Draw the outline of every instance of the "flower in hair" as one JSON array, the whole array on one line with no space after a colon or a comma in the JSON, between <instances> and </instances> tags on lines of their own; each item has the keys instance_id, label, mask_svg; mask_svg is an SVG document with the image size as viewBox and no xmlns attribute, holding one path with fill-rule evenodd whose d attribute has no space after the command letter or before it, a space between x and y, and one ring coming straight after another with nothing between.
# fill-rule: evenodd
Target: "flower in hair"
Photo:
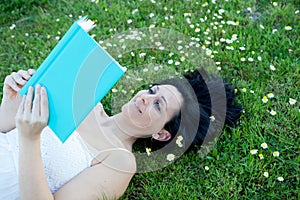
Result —
<instances>
[{"instance_id":1,"label":"flower in hair","mask_svg":"<svg viewBox=\"0 0 300 200\"><path fill-rule=\"evenodd\" d=\"M211 116L209 117L211 122L215 121L215 117L213 116Z\"/></svg>"},{"instance_id":2,"label":"flower in hair","mask_svg":"<svg viewBox=\"0 0 300 200\"><path fill-rule=\"evenodd\" d=\"M183 137L181 135L177 137L177 140L181 142L183 139Z\"/></svg>"},{"instance_id":3,"label":"flower in hair","mask_svg":"<svg viewBox=\"0 0 300 200\"><path fill-rule=\"evenodd\" d=\"M180 148L183 147L183 144L180 142L176 141L176 142L179 148L180 146Z\"/></svg>"},{"instance_id":4,"label":"flower in hair","mask_svg":"<svg viewBox=\"0 0 300 200\"><path fill-rule=\"evenodd\" d=\"M151 148L146 148L146 152L149 157L151 154Z\"/></svg>"},{"instance_id":5,"label":"flower in hair","mask_svg":"<svg viewBox=\"0 0 300 200\"><path fill-rule=\"evenodd\" d=\"M183 138L181 135L177 137L176 143L179 147L183 147L183 146L182 142Z\"/></svg>"}]
</instances>

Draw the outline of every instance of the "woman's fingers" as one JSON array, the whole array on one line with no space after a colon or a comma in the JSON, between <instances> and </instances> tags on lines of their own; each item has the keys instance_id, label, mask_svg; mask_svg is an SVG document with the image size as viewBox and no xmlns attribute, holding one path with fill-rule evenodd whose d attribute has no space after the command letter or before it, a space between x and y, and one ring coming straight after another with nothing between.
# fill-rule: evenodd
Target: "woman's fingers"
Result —
<instances>
[{"instance_id":1,"label":"woman's fingers","mask_svg":"<svg viewBox=\"0 0 300 200\"><path fill-rule=\"evenodd\" d=\"M34 90L32 86L30 86L28 90L28 94L27 92L24 108L24 115L25 119L30 119L30 117L32 109L33 94Z\"/></svg>"},{"instance_id":2,"label":"woman's fingers","mask_svg":"<svg viewBox=\"0 0 300 200\"><path fill-rule=\"evenodd\" d=\"M17 72L14 72L10 75L5 78L4 84L9 87L13 90L17 92L21 89L22 86L26 84L27 81L31 76L27 71L21 70Z\"/></svg>"},{"instance_id":3,"label":"woman's fingers","mask_svg":"<svg viewBox=\"0 0 300 200\"><path fill-rule=\"evenodd\" d=\"M32 111L33 116L40 116L40 93L41 87L40 85L36 85L34 98L33 102Z\"/></svg>"},{"instance_id":4,"label":"woman's fingers","mask_svg":"<svg viewBox=\"0 0 300 200\"><path fill-rule=\"evenodd\" d=\"M39 85L36 85L35 91L31 85L28 90L27 95L24 95L18 111L16 117L16 126L21 136L30 139L36 139L40 137L41 132L47 125L49 115L48 106L48 100L46 90ZM35 93L34 96L33 98L33 93Z\"/></svg>"},{"instance_id":5,"label":"woman's fingers","mask_svg":"<svg viewBox=\"0 0 300 200\"><path fill-rule=\"evenodd\" d=\"M45 88L40 86L41 85L37 85L35 91L35 95L33 103L32 112L32 120L37 122L41 122L43 125L47 125L48 120L49 116L48 101L47 93Z\"/></svg>"},{"instance_id":6,"label":"woman's fingers","mask_svg":"<svg viewBox=\"0 0 300 200\"><path fill-rule=\"evenodd\" d=\"M17 73L21 75L22 79L26 80L27 82L35 72L35 70L33 69L28 69L27 71L23 70L19 70Z\"/></svg>"},{"instance_id":7,"label":"woman's fingers","mask_svg":"<svg viewBox=\"0 0 300 200\"><path fill-rule=\"evenodd\" d=\"M27 70L20 70L16 73L14 74L20 75L20 76L24 81L25 79L25 83L29 80L34 73L36 71L33 69L29 69ZM21 82L23 82L22 80Z\"/></svg>"},{"instance_id":8,"label":"woman's fingers","mask_svg":"<svg viewBox=\"0 0 300 200\"><path fill-rule=\"evenodd\" d=\"M18 120L22 119L22 118L24 111L24 107L26 99L26 95L24 95L20 104L16 115L16 119Z\"/></svg>"},{"instance_id":9,"label":"woman's fingers","mask_svg":"<svg viewBox=\"0 0 300 200\"><path fill-rule=\"evenodd\" d=\"M8 86L8 88L10 88L15 91L17 92L21 89L20 88L16 82L13 78L12 75L10 75L6 77L4 82L4 86Z\"/></svg>"},{"instance_id":10,"label":"woman's fingers","mask_svg":"<svg viewBox=\"0 0 300 200\"><path fill-rule=\"evenodd\" d=\"M31 76L29 72L24 70L19 70L17 73L21 75L22 79L26 80L26 81L30 79Z\"/></svg>"},{"instance_id":11,"label":"woman's fingers","mask_svg":"<svg viewBox=\"0 0 300 200\"><path fill-rule=\"evenodd\" d=\"M35 72L35 70L33 69L28 69L27 71L31 77Z\"/></svg>"},{"instance_id":12,"label":"woman's fingers","mask_svg":"<svg viewBox=\"0 0 300 200\"><path fill-rule=\"evenodd\" d=\"M40 112L42 120L46 123L48 122L49 115L49 111L48 98L46 89L43 86L41 89L41 105L40 109L41 107L41 112Z\"/></svg>"},{"instance_id":13,"label":"woman's fingers","mask_svg":"<svg viewBox=\"0 0 300 200\"><path fill-rule=\"evenodd\" d=\"M20 71L16 73L17 72L13 72L11 75L13 79L18 85L23 86L27 81L28 76L26 75L28 75L25 71L21 70L23 71L21 73Z\"/></svg>"},{"instance_id":14,"label":"woman's fingers","mask_svg":"<svg viewBox=\"0 0 300 200\"><path fill-rule=\"evenodd\" d=\"M20 90L27 82L35 72L35 70L31 69L30 69L26 71L24 70L19 70L18 72L14 72L6 77L4 83L4 91L7 92L16 92L16 93L20 91Z\"/></svg>"},{"instance_id":15,"label":"woman's fingers","mask_svg":"<svg viewBox=\"0 0 300 200\"><path fill-rule=\"evenodd\" d=\"M49 113L48 98L47 93L45 88L40 86L41 85L36 85L36 87L35 92L32 86L30 86L28 90L27 95L24 95L17 114L19 115L23 115L25 120L26 119L32 119L32 116L35 120L41 118L43 122L44 121L48 121ZM35 95L32 94L35 93Z\"/></svg>"},{"instance_id":16,"label":"woman's fingers","mask_svg":"<svg viewBox=\"0 0 300 200\"><path fill-rule=\"evenodd\" d=\"M40 123L46 126L49 118L49 117L48 96L45 88L40 86L41 85L37 85L35 89L35 92L32 86L29 87L27 94L23 96L22 100L17 113L16 115L16 119L18 122L33 123Z\"/></svg>"}]
</instances>

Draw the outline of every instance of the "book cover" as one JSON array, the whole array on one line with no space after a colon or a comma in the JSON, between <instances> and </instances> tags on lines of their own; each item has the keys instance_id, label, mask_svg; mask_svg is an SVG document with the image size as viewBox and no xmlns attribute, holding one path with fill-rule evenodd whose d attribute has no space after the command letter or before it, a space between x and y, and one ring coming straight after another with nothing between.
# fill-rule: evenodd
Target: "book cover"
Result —
<instances>
[{"instance_id":1,"label":"book cover","mask_svg":"<svg viewBox=\"0 0 300 200\"><path fill-rule=\"evenodd\" d=\"M84 17L73 23L73 24L29 80L21 90L20 95L26 94L29 86L34 86L37 84L44 86L47 90L49 102L49 120L48 125L62 142L64 143L94 107L109 91L113 86L122 76L127 69L118 64L87 32L95 26L93 22Z\"/></svg>"}]
</instances>

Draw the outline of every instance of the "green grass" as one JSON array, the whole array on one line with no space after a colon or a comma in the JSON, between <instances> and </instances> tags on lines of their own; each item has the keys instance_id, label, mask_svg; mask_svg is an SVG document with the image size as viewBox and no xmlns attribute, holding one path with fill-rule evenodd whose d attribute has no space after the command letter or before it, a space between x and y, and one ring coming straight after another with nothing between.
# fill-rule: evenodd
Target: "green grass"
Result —
<instances>
[{"instance_id":1,"label":"green grass","mask_svg":"<svg viewBox=\"0 0 300 200\"><path fill-rule=\"evenodd\" d=\"M61 37L77 17L86 15L97 22L97 27L91 31L97 41L107 41L112 36L136 28L146 28L155 23L155 27L178 31L186 36L200 38L196 42L214 51L213 62L221 62L216 66L221 68L220 73L238 87L238 100L245 108L237 128L224 130L213 150L204 157L200 157L197 149L186 154L163 169L154 172L142 173L135 175L122 199L299 199L299 164L300 160L299 153L299 69L300 43L299 34L300 24L299 3L293 0L279 1L276 7L269 1L244 1L240 0L208 2L207 6L203 5L206 1L166 1L156 0L154 4L151 0L133 1L97 1L93 2L86 0L79 1L35 0L5 0L0 2L0 65L1 89L5 76L20 69L37 68L57 42L56 37ZM130 52L123 52L122 57L114 56L122 65L128 67L129 72L143 65L149 66L153 63L168 67L179 72L195 68L189 57L178 65L168 64L168 60L179 61L182 55L175 54L170 56L171 49L163 51L154 48L150 49L135 49L133 57ZM111 101L115 98L128 98L138 84L147 84L147 75L141 73L142 82L133 81L131 85L122 81L115 87L119 92L109 94L103 101L104 105L108 112L112 112ZM233 40L231 44L220 42L220 38L231 39L233 34L237 34L237 40ZM262 103L262 97L272 92L275 98L269 98L267 103ZM259 146L265 141L269 147L265 150ZM289 97L298 100L293 106L289 102ZM277 158L271 154L276 150L281 154ZM258 153L254 155L250 154L251 149L258 149ZM232 21L239 25L234 26L225 22ZM271 110L277 111L275 116L269 115ZM190 23L184 13L190 13ZM207 16L207 20L202 23L200 18ZM270 173L268 178L263 175L264 171ZM285 179L281 182L276 179L281 176ZM291 26L292 30L285 30L285 26ZM143 57L137 56L142 52L147 54ZM270 65L276 67L275 71L270 70ZM221 9L225 11L222 15L217 12ZM264 155L264 159L258 158L260 153ZM131 14L134 9L138 9L137 13ZM200 32L194 32L199 25ZM130 18L133 23L127 23ZM13 23L15 28L10 30ZM232 45L233 50L227 49ZM205 165L210 169L204 170ZM240 61L243 57L247 61ZM205 34L208 27L210 31ZM244 47L245 51L238 48ZM218 14L222 19L214 15ZM150 17L151 12L154 16ZM218 41L219 45L214 44Z\"/></svg>"}]
</instances>

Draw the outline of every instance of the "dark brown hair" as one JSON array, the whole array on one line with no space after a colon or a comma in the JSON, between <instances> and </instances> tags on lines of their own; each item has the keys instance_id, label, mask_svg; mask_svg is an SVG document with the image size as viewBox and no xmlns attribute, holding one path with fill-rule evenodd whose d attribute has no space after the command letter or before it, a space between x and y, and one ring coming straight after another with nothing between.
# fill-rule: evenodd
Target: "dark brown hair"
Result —
<instances>
[{"instance_id":1,"label":"dark brown hair","mask_svg":"<svg viewBox=\"0 0 300 200\"><path fill-rule=\"evenodd\" d=\"M223 86L224 99L220 98L219 101L227 101L224 103L226 111L224 111L225 117L224 124L234 127L241 114L242 106L234 104L235 97L234 88L224 80L213 76L209 76L204 70L195 70L194 72L184 75L184 79L176 78L161 81L157 85L172 85L176 87L183 97L183 103L179 113L173 117L170 121L165 124L164 128L171 133L172 137L169 141L164 142L155 140L150 138L145 140L147 147L151 147L152 151L163 147L171 141L177 134L183 136L185 144L189 144L188 150L189 147L202 144L207 134L211 121L212 109L211 94L210 90L205 81L203 75L210 77L209 83L211 88L218 84ZM218 95L219 91L214 91L214 94Z\"/></svg>"}]
</instances>

